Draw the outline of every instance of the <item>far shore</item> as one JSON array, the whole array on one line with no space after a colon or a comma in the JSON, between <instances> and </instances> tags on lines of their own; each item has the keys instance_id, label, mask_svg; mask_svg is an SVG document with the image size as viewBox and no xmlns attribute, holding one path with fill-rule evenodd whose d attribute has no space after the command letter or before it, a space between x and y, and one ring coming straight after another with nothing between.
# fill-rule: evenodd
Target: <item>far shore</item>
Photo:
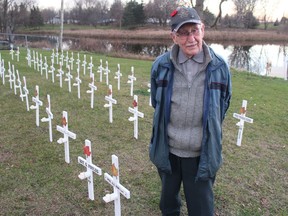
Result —
<instances>
[{"instance_id":1,"label":"far shore","mask_svg":"<svg viewBox=\"0 0 288 216\"><path fill-rule=\"evenodd\" d=\"M211 29L205 28L205 40L211 42L221 42L231 44L243 43L247 44L264 43L284 44L288 44L288 32L283 30L262 30L258 29L254 30L240 29ZM150 43L166 40L170 40L170 32L169 28L148 28L138 28L134 30L123 30L105 29L107 30L99 29L94 29L80 30L76 29L64 30L63 37L81 38L85 38L102 39L102 38L114 40L137 40L146 41ZM54 35L60 32L57 30L38 30L36 31L31 31L30 34L39 34Z\"/></svg>"}]
</instances>

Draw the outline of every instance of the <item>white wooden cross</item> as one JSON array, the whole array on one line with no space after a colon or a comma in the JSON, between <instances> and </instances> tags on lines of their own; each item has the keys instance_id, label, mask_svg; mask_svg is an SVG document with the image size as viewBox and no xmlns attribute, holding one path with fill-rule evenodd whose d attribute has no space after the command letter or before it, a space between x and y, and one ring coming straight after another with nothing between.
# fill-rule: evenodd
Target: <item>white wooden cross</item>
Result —
<instances>
[{"instance_id":1,"label":"white wooden cross","mask_svg":"<svg viewBox=\"0 0 288 216\"><path fill-rule=\"evenodd\" d=\"M66 51L66 56L65 60L64 60L66 64L66 68L68 68L69 64L69 53L70 52Z\"/></svg>"},{"instance_id":2,"label":"white wooden cross","mask_svg":"<svg viewBox=\"0 0 288 216\"><path fill-rule=\"evenodd\" d=\"M105 96L105 100L108 101L108 102L109 103L104 105L105 108L109 108L109 122L112 123L113 121L113 104L117 104L117 100L113 99L112 94L112 85L109 85L108 96Z\"/></svg>"},{"instance_id":3,"label":"white wooden cross","mask_svg":"<svg viewBox=\"0 0 288 216\"><path fill-rule=\"evenodd\" d=\"M76 86L78 91L78 97L80 100L81 95L80 94L80 86L82 82L82 80L80 78L79 70L77 70L77 78L76 76L75 81L77 82L73 83L73 86Z\"/></svg>"},{"instance_id":4,"label":"white wooden cross","mask_svg":"<svg viewBox=\"0 0 288 216\"><path fill-rule=\"evenodd\" d=\"M148 86L148 90L146 90L150 93L149 102L149 106L152 106L151 95L151 83L148 83L147 86Z\"/></svg>"},{"instance_id":5,"label":"white wooden cross","mask_svg":"<svg viewBox=\"0 0 288 216\"><path fill-rule=\"evenodd\" d=\"M12 71L11 66L10 60L8 63L8 74L4 76L10 79L8 80L10 84L10 89L12 89L14 80L15 76L14 78Z\"/></svg>"},{"instance_id":6,"label":"white wooden cross","mask_svg":"<svg viewBox=\"0 0 288 216\"><path fill-rule=\"evenodd\" d=\"M39 69L42 77L43 74L43 69L42 71L43 67L43 63L42 54L40 53L39 65L38 63L39 67Z\"/></svg>"},{"instance_id":7,"label":"white wooden cross","mask_svg":"<svg viewBox=\"0 0 288 216\"><path fill-rule=\"evenodd\" d=\"M244 122L253 123L253 119L248 117L246 117L247 100L243 100L242 102L242 106L240 110L240 114L234 113L233 112L233 117L239 119L240 121L235 125L239 126L238 134L237 139L237 146L241 146L243 132L244 128Z\"/></svg>"},{"instance_id":8,"label":"white wooden cross","mask_svg":"<svg viewBox=\"0 0 288 216\"><path fill-rule=\"evenodd\" d=\"M56 64L59 64L59 55L58 48L56 48L56 53L55 54L56 60ZM54 58L53 61L54 63Z\"/></svg>"},{"instance_id":9,"label":"white wooden cross","mask_svg":"<svg viewBox=\"0 0 288 216\"><path fill-rule=\"evenodd\" d=\"M93 110L94 104L94 91L98 90L97 89L97 86L94 85L94 73L92 73L90 77L91 79L91 83L89 83L90 90L87 90L87 93L91 94L91 107Z\"/></svg>"},{"instance_id":10,"label":"white wooden cross","mask_svg":"<svg viewBox=\"0 0 288 216\"><path fill-rule=\"evenodd\" d=\"M73 75L72 77L70 70L70 66L68 64L67 66L68 72L66 73L66 77L68 77L63 80L68 82L68 89L70 93L71 91L71 79L73 79Z\"/></svg>"},{"instance_id":11,"label":"white wooden cross","mask_svg":"<svg viewBox=\"0 0 288 216\"><path fill-rule=\"evenodd\" d=\"M20 97L22 94L22 88L21 83L22 85L18 70L16 70L17 80L16 78L14 88L16 95L17 93L17 89L19 89ZM23 100L23 98L21 97L22 102Z\"/></svg>"},{"instance_id":12,"label":"white wooden cross","mask_svg":"<svg viewBox=\"0 0 288 216\"><path fill-rule=\"evenodd\" d=\"M73 70L74 58L74 54L72 51L71 56L69 60L70 65L72 72Z\"/></svg>"},{"instance_id":13,"label":"white wooden cross","mask_svg":"<svg viewBox=\"0 0 288 216\"><path fill-rule=\"evenodd\" d=\"M11 56L12 60L14 60L14 53L13 44L11 44L11 48L9 53Z\"/></svg>"},{"instance_id":14,"label":"white wooden cross","mask_svg":"<svg viewBox=\"0 0 288 216\"><path fill-rule=\"evenodd\" d=\"M39 64L40 66L39 61L39 55L37 51L36 54L36 68L39 73Z\"/></svg>"},{"instance_id":15,"label":"white wooden cross","mask_svg":"<svg viewBox=\"0 0 288 216\"><path fill-rule=\"evenodd\" d=\"M0 70L1 73L2 81L3 86L5 83L5 66L4 59L2 59L0 63L1 68L0 66L1 70L0 68L1 72Z\"/></svg>"},{"instance_id":16,"label":"white wooden cross","mask_svg":"<svg viewBox=\"0 0 288 216\"><path fill-rule=\"evenodd\" d=\"M130 91L130 96L133 96L133 93L134 81L136 81L136 77L134 77L134 68L132 65L131 70L131 75L128 75L128 83L127 81L128 85L130 82L131 86Z\"/></svg>"},{"instance_id":17,"label":"white wooden cross","mask_svg":"<svg viewBox=\"0 0 288 216\"><path fill-rule=\"evenodd\" d=\"M19 62L20 51L18 46L17 49L17 50L15 54L17 58L17 62Z\"/></svg>"},{"instance_id":18,"label":"white wooden cross","mask_svg":"<svg viewBox=\"0 0 288 216\"><path fill-rule=\"evenodd\" d=\"M90 58L90 63L89 63L87 68L90 72L90 77L93 72L93 66L94 68L93 59L91 55Z\"/></svg>"},{"instance_id":19,"label":"white wooden cross","mask_svg":"<svg viewBox=\"0 0 288 216\"><path fill-rule=\"evenodd\" d=\"M122 185L120 183L120 178L118 158L116 155L112 155L112 176L111 176L107 173L104 174L104 178L112 187L113 185L113 193L111 194L106 194L103 198L103 200L107 203L113 201L114 201L114 206L115 216L121 216L121 207L120 194L122 194L125 198L130 199L130 191Z\"/></svg>"},{"instance_id":20,"label":"white wooden cross","mask_svg":"<svg viewBox=\"0 0 288 216\"><path fill-rule=\"evenodd\" d=\"M48 122L49 124L49 138L50 142L53 142L52 128L52 124L53 114L51 111L50 95L48 93L47 95L47 102L46 109L45 109L48 116L47 117L43 117L41 120L41 122Z\"/></svg>"},{"instance_id":21,"label":"white wooden cross","mask_svg":"<svg viewBox=\"0 0 288 216\"><path fill-rule=\"evenodd\" d=\"M100 82L102 82L102 74L104 67L103 69L102 63L102 59L100 59L100 66L98 68L97 73L101 74L100 75Z\"/></svg>"},{"instance_id":22,"label":"white wooden cross","mask_svg":"<svg viewBox=\"0 0 288 216\"><path fill-rule=\"evenodd\" d=\"M14 63L12 66L12 85L14 86L14 90L15 96L17 94L15 86L16 85L16 81L15 68Z\"/></svg>"},{"instance_id":23,"label":"white wooden cross","mask_svg":"<svg viewBox=\"0 0 288 216\"><path fill-rule=\"evenodd\" d=\"M77 64L77 72L81 73L80 72L80 66L81 62L79 54L79 51L77 54L76 66Z\"/></svg>"},{"instance_id":24,"label":"white wooden cross","mask_svg":"<svg viewBox=\"0 0 288 216\"><path fill-rule=\"evenodd\" d=\"M122 75L122 73L120 71L120 64L117 64L117 69L118 69L116 73L114 74L117 75L113 78L117 79L118 86L118 90L120 90L120 79Z\"/></svg>"},{"instance_id":25,"label":"white wooden cross","mask_svg":"<svg viewBox=\"0 0 288 216\"><path fill-rule=\"evenodd\" d=\"M133 114L134 115L127 120L132 121L134 122L134 138L138 139L138 117L144 118L144 114L143 113L138 111L138 96L136 95L134 95L133 106L133 108L129 107L128 110L129 112Z\"/></svg>"},{"instance_id":26,"label":"white wooden cross","mask_svg":"<svg viewBox=\"0 0 288 216\"><path fill-rule=\"evenodd\" d=\"M85 141L85 145L83 149L85 156L86 154L86 159L82 158L83 157L78 156L78 163L86 167L86 172L82 172L77 176L82 180L83 180L87 178L88 186L88 196L90 200L94 200L94 187L93 176L93 172L97 174L98 175L102 175L102 169L98 167L92 163L92 156L91 141L86 139Z\"/></svg>"},{"instance_id":27,"label":"white wooden cross","mask_svg":"<svg viewBox=\"0 0 288 216\"><path fill-rule=\"evenodd\" d=\"M60 85L61 89L62 87L62 77L64 73L64 71L62 69L62 65L61 60L59 64L58 74L55 75L59 77Z\"/></svg>"},{"instance_id":28,"label":"white wooden cross","mask_svg":"<svg viewBox=\"0 0 288 216\"><path fill-rule=\"evenodd\" d=\"M55 77L54 79L54 74L55 68L53 62L50 67L50 71L49 69L48 73L51 73L52 82L54 83ZM61 78L61 87L62 85L62 74L60 80ZM64 73L63 70L62 73ZM60 72L59 73L60 75Z\"/></svg>"},{"instance_id":29,"label":"white wooden cross","mask_svg":"<svg viewBox=\"0 0 288 216\"><path fill-rule=\"evenodd\" d=\"M70 163L69 143L69 138L76 139L76 134L70 131L69 132L68 125L68 115L66 111L63 111L62 122L61 120L62 126L62 127L57 125L56 130L62 133L63 133L64 137L57 140L57 143L60 144L64 143L65 157L65 159L66 163Z\"/></svg>"},{"instance_id":30,"label":"white wooden cross","mask_svg":"<svg viewBox=\"0 0 288 216\"><path fill-rule=\"evenodd\" d=\"M106 76L106 85L109 85L109 75L110 71L108 67L108 61L106 61L106 68L104 69L104 73Z\"/></svg>"},{"instance_id":31,"label":"white wooden cross","mask_svg":"<svg viewBox=\"0 0 288 216\"><path fill-rule=\"evenodd\" d=\"M84 59L82 63L83 69L83 73L85 76L86 72L86 63L87 65L86 59L86 55L84 55Z\"/></svg>"},{"instance_id":32,"label":"white wooden cross","mask_svg":"<svg viewBox=\"0 0 288 216\"><path fill-rule=\"evenodd\" d=\"M33 59L32 59L34 70L36 70L36 57L35 50L33 50L33 57L32 55Z\"/></svg>"},{"instance_id":33,"label":"white wooden cross","mask_svg":"<svg viewBox=\"0 0 288 216\"><path fill-rule=\"evenodd\" d=\"M55 63L54 62L55 54L54 49L52 49L52 53L50 57L51 58L51 62Z\"/></svg>"},{"instance_id":34,"label":"white wooden cross","mask_svg":"<svg viewBox=\"0 0 288 216\"><path fill-rule=\"evenodd\" d=\"M32 96L32 100L35 104L36 105L32 105L31 104L30 109L34 110L35 108L36 112L36 126L39 127L39 106L42 106L43 104L43 103L39 98L39 87L37 84L35 87L35 93L33 98Z\"/></svg>"},{"instance_id":35,"label":"white wooden cross","mask_svg":"<svg viewBox=\"0 0 288 216\"><path fill-rule=\"evenodd\" d=\"M27 49L27 54L26 56L27 64L30 68L31 66L31 51L28 47Z\"/></svg>"},{"instance_id":36,"label":"white wooden cross","mask_svg":"<svg viewBox=\"0 0 288 216\"><path fill-rule=\"evenodd\" d=\"M23 92L25 92L21 95L20 96L23 100L24 96L26 100L26 107L27 111L31 110L29 108L29 100L28 96L29 94L29 90L27 89L26 80L25 76L23 76L23 84L24 82L23 87Z\"/></svg>"},{"instance_id":37,"label":"white wooden cross","mask_svg":"<svg viewBox=\"0 0 288 216\"><path fill-rule=\"evenodd\" d=\"M60 60L61 65L63 66L64 64L64 56L63 49L61 49Z\"/></svg>"},{"instance_id":38,"label":"white wooden cross","mask_svg":"<svg viewBox=\"0 0 288 216\"><path fill-rule=\"evenodd\" d=\"M48 69L47 58L48 57L44 56L44 63L42 69L43 71L44 69L45 73L46 79L48 79Z\"/></svg>"}]
</instances>

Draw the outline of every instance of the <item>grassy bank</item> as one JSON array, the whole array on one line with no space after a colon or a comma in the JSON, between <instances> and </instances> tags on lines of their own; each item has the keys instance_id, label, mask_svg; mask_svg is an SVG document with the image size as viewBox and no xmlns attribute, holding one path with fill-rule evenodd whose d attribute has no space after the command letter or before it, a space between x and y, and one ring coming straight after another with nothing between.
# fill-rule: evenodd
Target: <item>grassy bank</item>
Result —
<instances>
[{"instance_id":1,"label":"grassy bank","mask_svg":"<svg viewBox=\"0 0 288 216\"><path fill-rule=\"evenodd\" d=\"M25 58L26 52L21 50L20 62L12 61L7 51L2 51L1 55L5 60L6 74L9 60L19 70L20 76L26 76L31 106L35 84L40 86L40 99L45 103L40 109L40 118L47 116L45 110L47 93L51 98L51 110L54 115L53 124L53 142L49 143L48 124L40 122L40 127L35 126L35 110L26 111L26 104L11 90L7 78L4 86L0 80L0 202L1 209L0 215L114 215L114 203L105 203L101 198L112 191L112 187L100 176L94 175L95 201L87 200L87 180L81 181L77 176L86 169L77 163L77 156L83 156L84 139L90 139L92 144L93 163L102 168L103 172L111 173L111 155L115 153L119 158L121 183L131 191L131 199L127 200L121 196L122 215L160 215L158 208L160 184L156 169L148 159L148 148L151 131L153 109L149 105L149 94L146 90L152 61L144 61L93 55L94 66L99 66L99 59L109 60L110 82L113 86L113 97L118 101L113 110L113 124L109 123L107 110L104 106L108 88L105 82L99 83L99 75L94 70L98 89L95 93L94 109L90 109L90 95L86 93L90 80L87 70L85 77L81 67L81 99L77 99L77 89L72 86L72 93L68 92L67 82L63 82L63 88L59 88L59 79L55 77L55 83L51 82L50 75L48 80L33 68L28 67ZM261 77L248 73L232 70L233 94L231 105L224 123L223 146L224 163L218 174L215 186L215 192L217 215L288 215L288 202L287 191L288 187L287 136L288 122L287 81L266 77ZM144 118L139 120L139 139L133 138L133 124L127 120L132 115L128 111L128 107L132 107L132 99L127 82L131 69L134 65L136 79L134 90L139 100L139 110L145 114ZM70 140L70 165L64 162L64 147L56 142L62 136L56 129L56 125L61 125L62 110L68 111L69 129L78 135L76 140ZM243 99L248 100L247 115L255 120L253 124L245 124L242 147L236 147L237 127L237 120L232 117L233 113L239 111ZM117 91L117 84L114 78L118 62L121 67L121 90ZM51 51L38 50L50 60ZM75 68L72 73L75 78L76 72ZM87 53L87 61L91 54ZM80 53L81 59L85 53Z\"/></svg>"}]
</instances>

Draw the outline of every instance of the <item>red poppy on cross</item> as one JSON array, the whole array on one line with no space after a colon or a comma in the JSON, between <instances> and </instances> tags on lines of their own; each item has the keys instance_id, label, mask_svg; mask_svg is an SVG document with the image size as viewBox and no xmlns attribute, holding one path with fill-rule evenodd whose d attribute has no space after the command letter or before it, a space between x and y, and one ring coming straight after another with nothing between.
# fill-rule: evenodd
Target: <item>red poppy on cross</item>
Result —
<instances>
[{"instance_id":1,"label":"red poppy on cross","mask_svg":"<svg viewBox=\"0 0 288 216\"><path fill-rule=\"evenodd\" d=\"M89 146L84 146L83 149L85 155L90 156L91 154L91 152Z\"/></svg>"}]
</instances>

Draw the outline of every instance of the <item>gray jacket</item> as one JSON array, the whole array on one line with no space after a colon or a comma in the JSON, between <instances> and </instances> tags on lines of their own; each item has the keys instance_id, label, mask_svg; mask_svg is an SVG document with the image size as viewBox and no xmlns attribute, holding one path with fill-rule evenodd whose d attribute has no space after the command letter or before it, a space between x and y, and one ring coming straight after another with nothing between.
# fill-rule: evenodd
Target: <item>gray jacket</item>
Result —
<instances>
[{"instance_id":1,"label":"gray jacket","mask_svg":"<svg viewBox=\"0 0 288 216\"><path fill-rule=\"evenodd\" d=\"M209 50L212 60L208 65L206 69L206 75L204 95L203 118L203 134L199 166L198 168L197 179L204 180L215 176L222 163L222 123L229 105L231 96L231 83L230 72L228 66L222 58L215 54L213 50L210 47ZM150 145L149 148L149 155L150 159L159 170L169 173L171 173L171 167L169 159L169 149L167 132L167 128L170 116L171 100L173 84L173 80L174 66L170 59L170 52L167 52L156 59L152 66L151 73L151 95L152 105L155 110L153 120L153 127Z\"/></svg>"}]
</instances>

